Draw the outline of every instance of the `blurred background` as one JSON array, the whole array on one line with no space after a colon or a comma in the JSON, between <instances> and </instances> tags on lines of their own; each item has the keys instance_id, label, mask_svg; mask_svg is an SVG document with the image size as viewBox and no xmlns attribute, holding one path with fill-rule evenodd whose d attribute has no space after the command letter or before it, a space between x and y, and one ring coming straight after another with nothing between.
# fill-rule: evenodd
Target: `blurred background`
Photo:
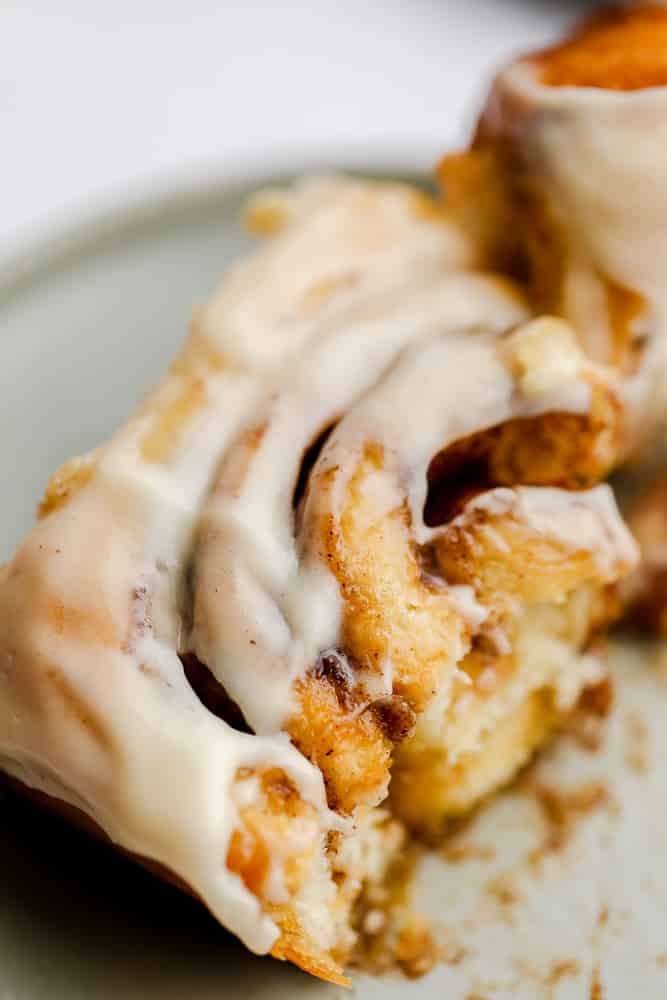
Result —
<instances>
[{"instance_id":1,"label":"blurred background","mask_svg":"<svg viewBox=\"0 0 667 1000\"><path fill-rule=\"evenodd\" d=\"M0 123L2 127L0 205L0 257L46 233L141 194L228 176L260 175L276 168L347 162L429 167L444 148L460 138L493 67L512 53L550 40L585 4L571 0L241 0L117 0L110 4L80 0L0 0Z\"/></svg>"}]
</instances>

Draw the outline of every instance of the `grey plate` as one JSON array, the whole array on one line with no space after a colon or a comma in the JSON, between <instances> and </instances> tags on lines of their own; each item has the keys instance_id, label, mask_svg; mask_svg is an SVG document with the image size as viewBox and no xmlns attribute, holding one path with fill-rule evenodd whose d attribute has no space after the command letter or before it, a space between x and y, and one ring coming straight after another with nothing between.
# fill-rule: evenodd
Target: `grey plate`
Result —
<instances>
[{"instance_id":1,"label":"grey plate","mask_svg":"<svg viewBox=\"0 0 667 1000\"><path fill-rule=\"evenodd\" d=\"M531 791L517 789L496 799L460 837L458 864L432 855L424 864L416 891L418 906L435 917L449 960L420 982L355 976L355 994L360 1000L518 998L621 1000L667 997L667 726L667 659L660 648L618 647L615 657L621 692L601 750L591 754L564 738L539 766L550 788L576 790L559 849L539 851L557 831ZM249 245L236 222L245 189L223 185L134 206L34 250L16 262L0 287L0 466L4 472L0 508L0 558L5 558L32 523L35 505L48 474L65 459L97 444L117 425L164 368L180 341L194 302L203 300L226 265ZM327 997L346 995L276 962L250 956L196 904L113 853L0 792L0 1000L117 1000Z\"/></svg>"}]
</instances>

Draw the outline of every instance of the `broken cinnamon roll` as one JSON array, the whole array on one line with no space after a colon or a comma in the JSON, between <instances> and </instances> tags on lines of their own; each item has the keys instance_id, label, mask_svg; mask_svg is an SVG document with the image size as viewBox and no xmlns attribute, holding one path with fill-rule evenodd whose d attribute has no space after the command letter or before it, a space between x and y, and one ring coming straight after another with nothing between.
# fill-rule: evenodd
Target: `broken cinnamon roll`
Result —
<instances>
[{"instance_id":1,"label":"broken cinnamon roll","mask_svg":"<svg viewBox=\"0 0 667 1000\"><path fill-rule=\"evenodd\" d=\"M519 277L527 286L534 309L560 314L572 323L588 356L616 368L623 376L622 395L626 411L626 453L648 436L665 413L667 358L667 303L663 263L667 249L667 168L664 153L667 136L667 8L659 4L637 4L630 7L609 7L589 18L565 42L513 62L496 76L468 152L445 157L438 170L447 209L470 235L481 266Z\"/></svg>"},{"instance_id":2,"label":"broken cinnamon roll","mask_svg":"<svg viewBox=\"0 0 667 1000\"><path fill-rule=\"evenodd\" d=\"M477 248L421 192L399 184L324 178L258 196L249 208L250 223L272 234L254 256L232 268L211 302L197 313L188 342L159 387L109 443L58 472L47 489L38 525L0 575L0 766L8 775L184 885L253 950L288 959L317 975L341 984L363 894L380 883L410 829L432 834L512 777L602 670L586 651L590 635L615 611L610 588L635 565L635 548L606 485L598 485L622 448L625 411L617 371L587 358L568 323L552 318L530 319L530 307L516 284L472 270Z\"/></svg>"}]
</instances>

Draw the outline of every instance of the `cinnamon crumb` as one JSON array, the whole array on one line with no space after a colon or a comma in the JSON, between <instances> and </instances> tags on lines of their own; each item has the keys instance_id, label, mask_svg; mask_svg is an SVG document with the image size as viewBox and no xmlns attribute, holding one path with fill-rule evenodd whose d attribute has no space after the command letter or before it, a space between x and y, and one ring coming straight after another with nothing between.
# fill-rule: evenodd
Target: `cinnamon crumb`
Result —
<instances>
[{"instance_id":1,"label":"cinnamon crumb","mask_svg":"<svg viewBox=\"0 0 667 1000\"><path fill-rule=\"evenodd\" d=\"M603 718L608 718L614 706L615 694L613 681L610 677L606 677L595 685L585 688L581 695L577 706L579 710Z\"/></svg>"},{"instance_id":2,"label":"cinnamon crumb","mask_svg":"<svg viewBox=\"0 0 667 1000\"><path fill-rule=\"evenodd\" d=\"M604 724L612 712L614 704L614 686L611 678L605 678L599 683L584 690L579 699L566 724L566 731L577 743L582 749L592 752L597 752L602 746L605 728Z\"/></svg>"},{"instance_id":3,"label":"cinnamon crumb","mask_svg":"<svg viewBox=\"0 0 667 1000\"><path fill-rule=\"evenodd\" d=\"M599 782L592 782L572 791L561 791L535 780L531 787L541 811L546 828L546 834L543 844L531 853L530 860L537 863L544 855L558 851L566 847L581 820L600 808L606 808L612 812L614 804L607 787Z\"/></svg>"},{"instance_id":4,"label":"cinnamon crumb","mask_svg":"<svg viewBox=\"0 0 667 1000\"><path fill-rule=\"evenodd\" d=\"M393 865L384 884L369 887L358 905L353 924L360 931L352 963L368 972L378 975L398 969L410 978L416 978L427 973L440 957L430 925L425 918L415 915L410 908L410 896L416 867L422 852L415 844L409 846Z\"/></svg>"},{"instance_id":5,"label":"cinnamon crumb","mask_svg":"<svg viewBox=\"0 0 667 1000\"><path fill-rule=\"evenodd\" d=\"M604 1000L603 986L602 983L599 964L594 967L590 987L590 1000Z\"/></svg>"},{"instance_id":6,"label":"cinnamon crumb","mask_svg":"<svg viewBox=\"0 0 667 1000\"><path fill-rule=\"evenodd\" d=\"M321 653L313 669L314 676L325 680L332 686L339 704L342 708L351 708L353 703L352 693L356 683L353 669L347 656L341 650L331 649Z\"/></svg>"},{"instance_id":7,"label":"cinnamon crumb","mask_svg":"<svg viewBox=\"0 0 667 1000\"><path fill-rule=\"evenodd\" d=\"M553 986L557 985L562 979L577 975L580 970L580 966L576 960L569 959L567 960L561 960L554 963L551 968L546 981L546 985Z\"/></svg>"},{"instance_id":8,"label":"cinnamon crumb","mask_svg":"<svg viewBox=\"0 0 667 1000\"><path fill-rule=\"evenodd\" d=\"M575 712L568 721L566 731L579 748L590 753L598 753L602 747L604 740L604 721L596 717L582 714Z\"/></svg>"},{"instance_id":9,"label":"cinnamon crumb","mask_svg":"<svg viewBox=\"0 0 667 1000\"><path fill-rule=\"evenodd\" d=\"M646 774L649 769L648 738L648 730L642 718L638 714L629 713L626 719L626 733L625 762L629 769L639 775Z\"/></svg>"},{"instance_id":10,"label":"cinnamon crumb","mask_svg":"<svg viewBox=\"0 0 667 1000\"><path fill-rule=\"evenodd\" d=\"M397 695L393 695L377 699L370 704L369 710L373 712L378 722L388 739L395 743L401 742L413 735L416 727L416 714L405 698Z\"/></svg>"},{"instance_id":11,"label":"cinnamon crumb","mask_svg":"<svg viewBox=\"0 0 667 1000\"><path fill-rule=\"evenodd\" d=\"M413 916L399 934L396 946L396 961L406 976L411 979L420 978L429 972L436 964L438 957L437 949L430 926L426 921L419 917Z\"/></svg>"},{"instance_id":12,"label":"cinnamon crumb","mask_svg":"<svg viewBox=\"0 0 667 1000\"><path fill-rule=\"evenodd\" d=\"M469 954L469 950L454 941L450 941L440 947L440 959L446 964L452 966L457 966L461 964Z\"/></svg>"},{"instance_id":13,"label":"cinnamon crumb","mask_svg":"<svg viewBox=\"0 0 667 1000\"><path fill-rule=\"evenodd\" d=\"M495 898L497 902L504 906L509 906L522 900L523 896L507 873L499 876L486 884L486 891Z\"/></svg>"},{"instance_id":14,"label":"cinnamon crumb","mask_svg":"<svg viewBox=\"0 0 667 1000\"><path fill-rule=\"evenodd\" d=\"M443 847L441 854L444 860L451 864L458 864L473 860L486 861L492 861L496 856L495 849L489 845L482 845L471 842L464 842L459 844L450 844Z\"/></svg>"}]
</instances>

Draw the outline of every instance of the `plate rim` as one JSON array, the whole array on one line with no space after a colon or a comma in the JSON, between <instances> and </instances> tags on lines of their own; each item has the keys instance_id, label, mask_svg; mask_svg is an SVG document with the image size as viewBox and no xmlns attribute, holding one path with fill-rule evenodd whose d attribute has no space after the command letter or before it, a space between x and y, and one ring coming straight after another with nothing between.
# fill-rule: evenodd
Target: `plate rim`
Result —
<instances>
[{"instance_id":1,"label":"plate rim","mask_svg":"<svg viewBox=\"0 0 667 1000\"><path fill-rule=\"evenodd\" d=\"M30 233L14 248L0 254L0 309L5 309L34 283L48 277L52 272L78 263L88 254L104 250L138 236L154 227L172 224L194 212L201 212L227 201L241 202L258 188L288 183L301 175L348 173L358 176L402 180L423 185L431 183L431 173L419 167L419 157L379 156L368 152L363 155L342 153L335 157L307 156L247 168L243 167L175 177L162 184L141 187L118 195L74 216L73 221L56 222L40 233Z\"/></svg>"}]
</instances>

